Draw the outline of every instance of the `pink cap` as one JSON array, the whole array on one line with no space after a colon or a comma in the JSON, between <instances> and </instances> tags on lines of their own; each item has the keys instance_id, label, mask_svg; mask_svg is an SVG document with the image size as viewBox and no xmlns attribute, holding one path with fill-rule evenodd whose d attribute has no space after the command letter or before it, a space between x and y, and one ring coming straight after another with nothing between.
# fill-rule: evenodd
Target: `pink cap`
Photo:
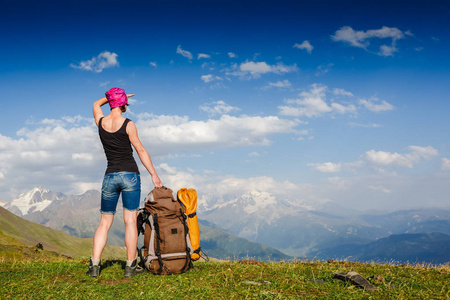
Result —
<instances>
[{"instance_id":1,"label":"pink cap","mask_svg":"<svg viewBox=\"0 0 450 300\"><path fill-rule=\"evenodd\" d=\"M128 99L124 90L125 89L117 88L111 88L110 90L105 93L105 95L108 101L111 108L118 107L125 105L128 103Z\"/></svg>"}]
</instances>

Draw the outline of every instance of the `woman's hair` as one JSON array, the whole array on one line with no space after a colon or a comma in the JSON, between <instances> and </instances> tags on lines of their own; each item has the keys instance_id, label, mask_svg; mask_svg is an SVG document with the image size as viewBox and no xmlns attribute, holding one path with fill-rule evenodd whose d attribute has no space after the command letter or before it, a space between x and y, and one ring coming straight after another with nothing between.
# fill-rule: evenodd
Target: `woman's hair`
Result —
<instances>
[{"instance_id":1,"label":"woman's hair","mask_svg":"<svg viewBox=\"0 0 450 300\"><path fill-rule=\"evenodd\" d=\"M127 105L120 106L120 108L123 113L126 112L127 108L128 105L126 104Z\"/></svg>"}]
</instances>

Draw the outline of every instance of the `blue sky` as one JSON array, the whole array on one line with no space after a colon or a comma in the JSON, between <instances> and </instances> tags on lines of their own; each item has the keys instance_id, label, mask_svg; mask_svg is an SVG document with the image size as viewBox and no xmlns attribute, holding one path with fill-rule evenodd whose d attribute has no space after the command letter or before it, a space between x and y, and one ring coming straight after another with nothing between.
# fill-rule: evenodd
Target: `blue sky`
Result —
<instances>
[{"instance_id":1,"label":"blue sky","mask_svg":"<svg viewBox=\"0 0 450 300\"><path fill-rule=\"evenodd\" d=\"M449 42L450 1L379 1L369 4L362 1L282 1L94 1L50 2L6 1L0 15L0 78L4 112L0 122L0 199L9 200L34 186L43 186L66 193L80 193L90 188L99 188L106 163L92 118L92 103L112 87L121 87L135 96L127 116L136 122L141 139L151 154L163 183L173 188L196 187L203 202L217 196L232 197L256 191L317 207L331 201L361 209L393 209L430 206L448 207L450 171L449 112L450 75ZM150 180L141 167L145 191L151 189Z\"/></svg>"}]
</instances>

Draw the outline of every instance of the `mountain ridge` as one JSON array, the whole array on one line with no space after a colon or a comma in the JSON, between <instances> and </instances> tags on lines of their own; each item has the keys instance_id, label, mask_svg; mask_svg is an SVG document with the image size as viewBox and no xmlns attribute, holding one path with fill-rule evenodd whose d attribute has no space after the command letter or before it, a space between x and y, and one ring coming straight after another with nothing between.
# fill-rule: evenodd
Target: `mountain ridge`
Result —
<instances>
[{"instance_id":1,"label":"mountain ridge","mask_svg":"<svg viewBox=\"0 0 450 300\"><path fill-rule=\"evenodd\" d=\"M76 237L83 238L92 238L99 223L100 218L99 207L101 195L99 191L93 190L89 190L82 194L78 195L65 195L55 199L42 210L34 210L24 216L25 219L59 230ZM247 240L240 237L233 236L217 228L210 228L206 225L200 225L202 230L201 243L202 249L210 256L221 259L227 259L251 256L257 259L288 260L293 258L276 249L253 242ZM123 218L122 214L123 210L119 203L113 224L108 235L108 244L119 246L124 246L124 231ZM22 196L21 200L29 204L30 200ZM33 192L21 194L33 195Z\"/></svg>"},{"instance_id":2,"label":"mountain ridge","mask_svg":"<svg viewBox=\"0 0 450 300\"><path fill-rule=\"evenodd\" d=\"M323 210L289 200L264 192L254 192L241 195L222 197L218 196L208 199L200 198L197 211L200 223L247 240L240 243L256 249L246 242L258 243L262 246L257 252L267 247L293 257L330 259L336 256L328 250L350 245L357 247L368 244L395 234L422 233L436 232L450 235L450 211L439 209L404 210L383 213L379 211L368 213L350 209L346 210L335 203L323 203ZM61 230L74 236L83 237L92 237L100 216L98 212L100 191L91 190L79 195L62 197L54 201L41 211L37 210L30 211L24 218ZM123 227L120 204L107 243L123 245ZM219 241L205 241L206 244L223 254ZM228 248L228 257L236 256L234 249ZM276 251L271 256L281 256ZM264 257L269 257L262 250ZM223 235L216 232L218 237Z\"/></svg>"}]
</instances>

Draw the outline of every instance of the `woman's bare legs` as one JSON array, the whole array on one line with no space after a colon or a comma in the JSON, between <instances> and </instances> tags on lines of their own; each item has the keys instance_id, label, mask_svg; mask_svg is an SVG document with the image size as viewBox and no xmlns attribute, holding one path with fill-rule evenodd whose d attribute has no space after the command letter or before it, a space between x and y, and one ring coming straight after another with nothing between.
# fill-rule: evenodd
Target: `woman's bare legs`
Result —
<instances>
[{"instance_id":1,"label":"woman's bare legs","mask_svg":"<svg viewBox=\"0 0 450 300\"><path fill-rule=\"evenodd\" d=\"M106 244L108 235L108 232L113 222L114 216L113 214L101 214L101 218L100 223L98 227L94 236L93 247L93 257L91 257L95 260L99 260L101 257L102 252Z\"/></svg>"},{"instance_id":2,"label":"woman's bare legs","mask_svg":"<svg viewBox=\"0 0 450 300\"><path fill-rule=\"evenodd\" d=\"M134 260L136 257L137 245L138 241L137 222L137 211L132 211L124 209L123 213L125 225L125 243L127 250L127 260L130 261Z\"/></svg>"},{"instance_id":3,"label":"woman's bare legs","mask_svg":"<svg viewBox=\"0 0 450 300\"><path fill-rule=\"evenodd\" d=\"M137 211L131 211L124 209L123 213L125 225L125 243L127 250L127 260L131 261L136 258L136 254L138 238L137 225ZM100 223L97 229L94 237L93 250L93 259L97 260L101 258L101 255L107 241L108 232L113 222L114 215L110 214L102 214Z\"/></svg>"}]
</instances>

